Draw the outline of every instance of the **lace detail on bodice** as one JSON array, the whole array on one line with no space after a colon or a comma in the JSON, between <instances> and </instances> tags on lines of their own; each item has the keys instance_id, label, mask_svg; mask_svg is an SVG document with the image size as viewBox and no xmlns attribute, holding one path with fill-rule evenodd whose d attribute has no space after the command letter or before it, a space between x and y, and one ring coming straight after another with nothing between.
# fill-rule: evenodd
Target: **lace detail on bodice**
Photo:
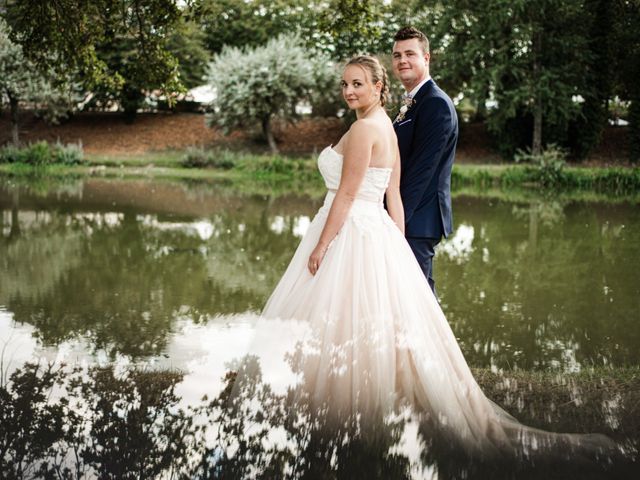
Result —
<instances>
[{"instance_id":1,"label":"lace detail on bodice","mask_svg":"<svg viewBox=\"0 0 640 480\"><path fill-rule=\"evenodd\" d=\"M369 167L366 172L358 193L357 198L363 200L381 202L389 182L392 169L390 168ZM337 190L340 183L343 159L343 156L335 151L330 145L324 149L320 154L318 158L318 167L323 177L326 187L330 190Z\"/></svg>"}]
</instances>

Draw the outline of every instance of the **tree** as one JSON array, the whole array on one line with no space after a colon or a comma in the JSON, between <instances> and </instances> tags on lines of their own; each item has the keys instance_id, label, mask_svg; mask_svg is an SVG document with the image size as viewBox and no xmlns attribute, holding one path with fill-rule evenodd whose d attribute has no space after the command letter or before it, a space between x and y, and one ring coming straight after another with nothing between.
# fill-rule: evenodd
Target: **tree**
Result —
<instances>
[{"instance_id":1,"label":"tree","mask_svg":"<svg viewBox=\"0 0 640 480\"><path fill-rule=\"evenodd\" d=\"M600 141L608 119L608 103L612 96L614 74L612 58L613 52L613 28L615 12L611 5L611 0L585 0L585 11L590 13L584 15L584 20L589 26L584 30L587 35L587 43L586 48L590 51L590 56L583 74L585 78L585 86L592 88L584 88L581 95L584 100L580 106L580 115L570 124L569 137L569 145L576 158L584 158Z\"/></svg>"},{"instance_id":2,"label":"tree","mask_svg":"<svg viewBox=\"0 0 640 480\"><path fill-rule=\"evenodd\" d=\"M194 9L194 16L204 32L206 46L212 54L219 54L225 46L234 47L256 47L264 44L270 39L282 34L299 32L301 26L308 22L317 10L316 2L309 2L302 0L201 0Z\"/></svg>"},{"instance_id":3,"label":"tree","mask_svg":"<svg viewBox=\"0 0 640 480\"><path fill-rule=\"evenodd\" d=\"M205 35L197 23L187 18L183 18L170 35L168 39L167 47L169 51L178 61L179 79L186 88L191 88L202 85L205 81L207 72L207 67L211 59L211 55L205 46Z\"/></svg>"},{"instance_id":4,"label":"tree","mask_svg":"<svg viewBox=\"0 0 640 480\"><path fill-rule=\"evenodd\" d=\"M10 31L5 21L0 18L0 106L6 102L9 104L12 129L12 141L15 145L19 145L19 111L21 102L30 102L48 109L50 119L54 120L64 115L69 105L69 96L61 84L54 86L50 76L48 77L35 67L32 63L25 59L21 46L14 43L10 40Z\"/></svg>"},{"instance_id":5,"label":"tree","mask_svg":"<svg viewBox=\"0 0 640 480\"><path fill-rule=\"evenodd\" d=\"M87 88L105 99L116 99L120 101L128 117L132 118L146 92L158 89L163 91L168 97L182 90L176 58L168 50L167 43L169 37L181 19L182 9L175 0L62 0L54 2L42 2L38 0L7 0L6 17L12 28L12 40L22 46L25 57L41 68L48 68L52 55L56 60L52 67L59 78L76 73Z\"/></svg>"},{"instance_id":6,"label":"tree","mask_svg":"<svg viewBox=\"0 0 640 480\"><path fill-rule=\"evenodd\" d=\"M272 119L276 117L287 119L295 117L295 107L301 100L310 100L313 96L317 85L328 85L327 78L335 78L334 84L337 85L337 74L330 59L325 55L304 47L304 42L298 35L277 37L261 47L241 49L234 47L227 47L215 58L210 67L210 81L217 92L217 97L213 104L212 124L228 129L260 123L264 135L272 151L277 153L277 147L272 128Z\"/></svg>"},{"instance_id":7,"label":"tree","mask_svg":"<svg viewBox=\"0 0 640 480\"><path fill-rule=\"evenodd\" d=\"M538 2L493 0L472 3L465 0L457 0L443 4L434 22L440 47L445 51L441 58L441 70L444 77L455 79L459 90L484 109L491 104L492 109L486 109L489 129L502 141L504 154L512 155L516 148L529 144L534 152L539 152L542 146L550 141L566 142L568 124L580 114L580 107L575 98L589 96L594 86L588 84L584 74L591 62L587 31L590 24L590 12L585 12L583 0L542 0ZM518 131L522 132L523 138L518 138Z\"/></svg>"},{"instance_id":8,"label":"tree","mask_svg":"<svg viewBox=\"0 0 640 480\"><path fill-rule=\"evenodd\" d=\"M614 50L613 59L614 91L620 98L629 102L628 118L629 122L629 156L632 161L636 162L640 161L640 83L638 79L640 75L640 32L637 26L640 21L640 0L617 0L612 3L615 10L612 45Z\"/></svg>"},{"instance_id":9,"label":"tree","mask_svg":"<svg viewBox=\"0 0 640 480\"><path fill-rule=\"evenodd\" d=\"M361 53L376 53L390 51L392 34L401 26L397 11L402 12L402 19L410 18L413 4L396 0L392 4L379 0L333 0L329 1L279 0L203 0L195 10L198 21L205 32L207 48L214 54L221 52L224 46L253 47L265 44L269 39L279 35L297 33L304 39L305 45L316 50L320 50L339 60Z\"/></svg>"},{"instance_id":10,"label":"tree","mask_svg":"<svg viewBox=\"0 0 640 480\"><path fill-rule=\"evenodd\" d=\"M337 59L345 59L357 54L372 53L384 50L379 44L389 39L383 39L383 25L386 23L381 21L385 12L382 2L367 0L363 1L357 0L332 0L318 17L317 26L313 25L314 30L318 31L316 42L320 48L330 53Z\"/></svg>"}]
</instances>

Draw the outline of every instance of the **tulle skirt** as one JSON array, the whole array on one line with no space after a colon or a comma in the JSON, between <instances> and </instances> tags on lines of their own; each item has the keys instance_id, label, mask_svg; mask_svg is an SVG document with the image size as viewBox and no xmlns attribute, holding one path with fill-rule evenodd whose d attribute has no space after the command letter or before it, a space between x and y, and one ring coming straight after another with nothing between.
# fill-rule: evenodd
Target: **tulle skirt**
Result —
<instances>
[{"instance_id":1,"label":"tulle skirt","mask_svg":"<svg viewBox=\"0 0 640 480\"><path fill-rule=\"evenodd\" d=\"M330 245L316 275L311 275L307 268L308 259L322 232L334 195L330 191L262 312L262 328L269 328L269 320L281 328L280 334L297 346L287 354L288 364L299 380L299 390L312 410L338 419L357 418L362 425L407 407L428 421L433 429L469 453L485 455L511 455L528 456L567 447L581 455L610 455L618 449L610 439L602 435L557 434L524 426L488 399L475 381L454 335L407 242L380 202L357 199L340 231Z\"/></svg>"}]
</instances>

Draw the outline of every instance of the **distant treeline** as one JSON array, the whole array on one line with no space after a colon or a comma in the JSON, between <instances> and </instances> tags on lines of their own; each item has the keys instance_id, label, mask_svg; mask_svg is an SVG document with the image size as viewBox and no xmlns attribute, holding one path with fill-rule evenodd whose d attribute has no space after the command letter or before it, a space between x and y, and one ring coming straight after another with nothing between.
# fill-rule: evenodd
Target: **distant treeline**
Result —
<instances>
[{"instance_id":1,"label":"distant treeline","mask_svg":"<svg viewBox=\"0 0 640 480\"><path fill-rule=\"evenodd\" d=\"M462 119L485 121L502 154L511 158L518 149L554 143L565 147L575 159L585 158L598 143L607 122L628 123L628 150L631 161L640 159L640 35L640 2L636 0L497 0L426 2L419 0L311 0L186 0L101 0L42 2L38 0L6 0L0 10L0 95L16 120L14 142L18 142L18 109L21 104L37 105L48 112L52 119L82 109L121 109L130 121L139 109L163 103L173 104L186 89L204 84L214 84L210 63L229 46L252 50L283 34L298 39L310 60L320 53L337 64L357 52L380 54L388 64L393 35L399 27L410 24L424 31L430 39L432 53L431 74L456 102ZM317 108L312 114L332 115L337 111ZM330 89L326 82L317 88Z\"/></svg>"}]
</instances>

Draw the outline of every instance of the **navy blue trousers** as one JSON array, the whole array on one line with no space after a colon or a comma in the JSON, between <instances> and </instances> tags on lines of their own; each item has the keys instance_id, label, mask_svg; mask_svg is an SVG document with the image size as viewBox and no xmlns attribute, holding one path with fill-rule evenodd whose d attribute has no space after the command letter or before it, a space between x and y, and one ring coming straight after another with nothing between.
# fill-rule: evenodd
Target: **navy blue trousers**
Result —
<instances>
[{"instance_id":1,"label":"navy blue trousers","mask_svg":"<svg viewBox=\"0 0 640 480\"><path fill-rule=\"evenodd\" d=\"M406 238L435 296L435 282L433 278L433 260L436 245L440 242L440 238L408 237Z\"/></svg>"}]
</instances>

